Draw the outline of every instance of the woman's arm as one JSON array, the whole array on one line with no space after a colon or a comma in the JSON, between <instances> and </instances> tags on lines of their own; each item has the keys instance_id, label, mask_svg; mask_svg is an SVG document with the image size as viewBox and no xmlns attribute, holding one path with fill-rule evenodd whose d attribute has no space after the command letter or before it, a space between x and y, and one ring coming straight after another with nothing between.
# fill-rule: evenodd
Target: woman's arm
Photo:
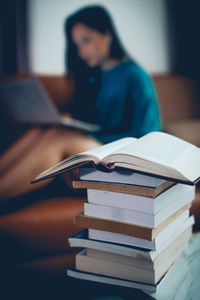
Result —
<instances>
[{"instance_id":1,"label":"woman's arm","mask_svg":"<svg viewBox=\"0 0 200 300\"><path fill-rule=\"evenodd\" d=\"M138 71L132 72L130 77L130 81L128 87L126 103L124 103L125 107L124 118L124 125L123 123L125 129L121 128L118 132L116 130L112 132L105 132L101 134L96 136L96 138L101 140L104 144L118 139L130 136L138 138L150 132L155 131L161 131L161 120L158 102L155 90L151 80L149 76L146 72L141 69L136 70ZM111 116L115 118L118 116Z\"/></svg>"}]
</instances>

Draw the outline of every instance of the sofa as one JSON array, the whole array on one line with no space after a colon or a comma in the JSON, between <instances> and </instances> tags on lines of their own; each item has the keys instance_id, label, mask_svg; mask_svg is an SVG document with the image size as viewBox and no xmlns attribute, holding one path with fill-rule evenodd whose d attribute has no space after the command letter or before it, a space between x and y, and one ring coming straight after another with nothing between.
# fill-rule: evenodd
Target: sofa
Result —
<instances>
[{"instance_id":1,"label":"sofa","mask_svg":"<svg viewBox=\"0 0 200 300\"><path fill-rule=\"evenodd\" d=\"M0 237L1 245L0 250L1 272L19 270L28 274L29 272L46 276L57 275L65 277L66 268L72 264L77 250L71 250L66 239L80 230L73 225L73 215L83 210L83 204L86 200L84 192L82 193L73 192L66 189L63 182L56 179L49 188L49 195L47 192L44 197L37 199L37 193L23 195L23 200L21 206L15 201L14 210L8 211L0 216ZM152 76L158 96L163 123L163 130L186 140L200 147L200 114L199 103L200 105L196 84L190 79L172 74ZM61 111L73 94L73 84L71 80L65 76L45 75L20 74L14 77L6 79L9 80L17 80L22 78L33 77L39 80L45 88L52 99ZM192 204L191 211L195 216L197 225L200 217L200 193L198 188L197 190L196 197ZM59 191L58 196L55 191Z\"/></svg>"}]
</instances>

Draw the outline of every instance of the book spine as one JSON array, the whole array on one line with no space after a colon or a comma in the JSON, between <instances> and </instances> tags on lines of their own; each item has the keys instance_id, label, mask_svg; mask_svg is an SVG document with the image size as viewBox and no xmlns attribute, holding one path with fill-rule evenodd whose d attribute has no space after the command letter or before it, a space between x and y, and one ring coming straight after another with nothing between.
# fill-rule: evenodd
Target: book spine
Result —
<instances>
[{"instance_id":1,"label":"book spine","mask_svg":"<svg viewBox=\"0 0 200 300\"><path fill-rule=\"evenodd\" d=\"M96 169L97 169L104 172L112 172L115 168L114 163L109 163L107 164L103 162L101 162L96 165Z\"/></svg>"}]
</instances>

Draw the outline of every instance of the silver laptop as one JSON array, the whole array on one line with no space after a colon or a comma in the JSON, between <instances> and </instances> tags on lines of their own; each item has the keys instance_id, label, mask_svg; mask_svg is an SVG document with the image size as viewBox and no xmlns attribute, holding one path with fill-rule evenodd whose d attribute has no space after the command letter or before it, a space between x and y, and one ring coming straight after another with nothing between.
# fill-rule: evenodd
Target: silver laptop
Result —
<instances>
[{"instance_id":1,"label":"silver laptop","mask_svg":"<svg viewBox=\"0 0 200 300\"><path fill-rule=\"evenodd\" d=\"M0 85L0 99L5 105L14 119L19 122L28 124L49 125L63 125L68 127L90 132L98 132L102 129L99 125L88 123L82 121L69 118L61 116L57 108L48 95L45 90L39 82L35 79L26 79L22 80L18 80L13 82L4 83Z\"/></svg>"}]
</instances>

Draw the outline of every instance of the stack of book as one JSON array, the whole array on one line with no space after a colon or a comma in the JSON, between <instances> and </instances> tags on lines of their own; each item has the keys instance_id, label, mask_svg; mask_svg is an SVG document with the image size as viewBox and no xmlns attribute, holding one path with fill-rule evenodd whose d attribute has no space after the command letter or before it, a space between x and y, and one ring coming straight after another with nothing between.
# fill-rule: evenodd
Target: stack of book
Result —
<instances>
[{"instance_id":1,"label":"stack of book","mask_svg":"<svg viewBox=\"0 0 200 300\"><path fill-rule=\"evenodd\" d=\"M74 223L78 226L86 229L75 236L69 239L70 247L81 247L86 248L76 255L76 267L68 270L68 275L78 278L144 289L151 291L155 291L158 284L185 248L189 240L192 231L193 217L189 217L189 206L194 197L195 187L189 185L172 182L150 176L135 173L125 170L116 170L110 173L106 173L92 168L86 168L82 167L80 170L80 181L74 181L74 188L87 188L87 202L84 207L84 212L77 214L74 218Z\"/></svg>"},{"instance_id":2,"label":"stack of book","mask_svg":"<svg viewBox=\"0 0 200 300\"><path fill-rule=\"evenodd\" d=\"M78 167L80 168L80 180L74 182L74 188L86 188L88 197L83 211L74 217L75 224L85 230L78 235L69 239L71 247L85 247L76 257L76 265L67 271L68 275L73 277L141 289L154 292L161 281L185 248L191 235L193 220L189 215L189 208L195 192L195 184L200 180L200 148L168 134L159 132L153 132L139 139L131 138L125 138L73 156L39 175L35 180L35 182L45 179Z\"/></svg>"}]
</instances>

